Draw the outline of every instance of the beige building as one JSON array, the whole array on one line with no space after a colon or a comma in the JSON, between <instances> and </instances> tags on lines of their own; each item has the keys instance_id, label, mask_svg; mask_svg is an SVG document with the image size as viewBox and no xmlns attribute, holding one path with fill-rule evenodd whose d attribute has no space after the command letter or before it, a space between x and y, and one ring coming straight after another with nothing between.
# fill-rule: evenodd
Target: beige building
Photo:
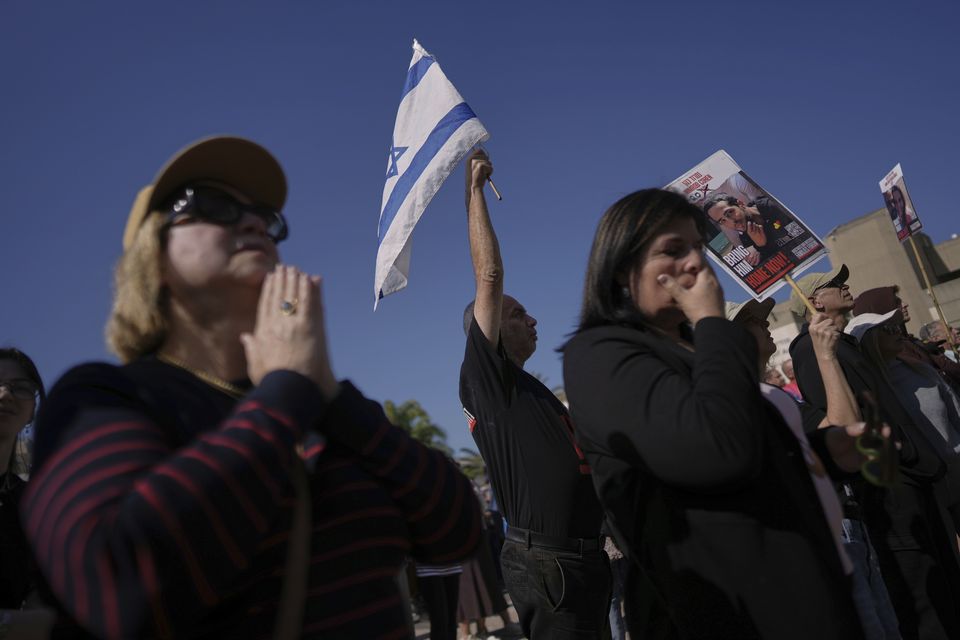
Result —
<instances>
[{"instance_id":1,"label":"beige building","mask_svg":"<svg viewBox=\"0 0 960 640\"><path fill-rule=\"evenodd\" d=\"M939 254L949 271L955 271L960 270L960 238L954 233L952 238L935 246Z\"/></svg>"},{"instance_id":2,"label":"beige building","mask_svg":"<svg viewBox=\"0 0 960 640\"><path fill-rule=\"evenodd\" d=\"M922 325L937 318L936 311L909 241L902 244L898 241L886 209L879 209L837 227L822 237L830 253L828 257L831 265L846 264L850 270L849 286L853 295L875 287L898 285L900 298L909 306L911 319L907 326L910 333L917 334ZM960 322L960 238L955 237L935 246L927 235L920 233L914 239L919 254L933 285L934 293L939 301L948 322L955 325ZM778 364L788 357L789 344L799 331L802 321L791 313L786 302L775 306L770 317L770 328L779 350L771 361ZM828 267L822 262L811 269L815 271L825 271Z\"/></svg>"}]
</instances>

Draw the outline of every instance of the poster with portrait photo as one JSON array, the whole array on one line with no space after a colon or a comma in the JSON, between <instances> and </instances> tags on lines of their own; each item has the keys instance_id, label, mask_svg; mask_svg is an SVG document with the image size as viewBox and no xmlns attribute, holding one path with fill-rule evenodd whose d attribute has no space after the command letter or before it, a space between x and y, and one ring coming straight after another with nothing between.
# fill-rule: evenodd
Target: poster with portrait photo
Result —
<instances>
[{"instance_id":1,"label":"poster with portrait photo","mask_svg":"<svg viewBox=\"0 0 960 640\"><path fill-rule=\"evenodd\" d=\"M903 242L910 236L916 233L923 227L916 213L906 188L901 167L899 163L878 183L899 241Z\"/></svg>"},{"instance_id":2,"label":"poster with portrait photo","mask_svg":"<svg viewBox=\"0 0 960 640\"><path fill-rule=\"evenodd\" d=\"M705 240L708 255L758 301L768 298L785 284L785 275L797 276L827 253L820 238L792 212L750 178L725 151L720 150L665 187L680 193L704 212L707 230Z\"/></svg>"}]
</instances>

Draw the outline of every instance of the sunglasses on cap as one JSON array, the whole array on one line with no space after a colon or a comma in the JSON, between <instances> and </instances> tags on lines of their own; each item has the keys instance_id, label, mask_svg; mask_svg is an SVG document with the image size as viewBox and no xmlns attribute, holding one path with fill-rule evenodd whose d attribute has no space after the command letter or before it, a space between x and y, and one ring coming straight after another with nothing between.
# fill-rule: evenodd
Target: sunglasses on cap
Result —
<instances>
[{"instance_id":1,"label":"sunglasses on cap","mask_svg":"<svg viewBox=\"0 0 960 640\"><path fill-rule=\"evenodd\" d=\"M191 186L183 188L178 196L173 198L169 207L167 226L175 226L199 221L225 226L233 225L239 222L245 213L251 213L265 222L266 234L275 244L283 241L288 236L288 225L281 212L267 207L242 203L228 194L216 188Z\"/></svg>"}]
</instances>

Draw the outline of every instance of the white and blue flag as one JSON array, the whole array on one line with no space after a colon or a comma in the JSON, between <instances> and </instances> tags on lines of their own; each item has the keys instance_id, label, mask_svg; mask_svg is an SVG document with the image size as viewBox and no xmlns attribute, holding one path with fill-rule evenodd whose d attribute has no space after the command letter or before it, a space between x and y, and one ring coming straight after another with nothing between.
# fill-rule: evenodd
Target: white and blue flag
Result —
<instances>
[{"instance_id":1,"label":"white and blue flag","mask_svg":"<svg viewBox=\"0 0 960 640\"><path fill-rule=\"evenodd\" d=\"M475 114L447 78L434 58L414 39L413 52L401 98L388 157L386 176L379 222L375 282L375 309L380 299L407 286L411 249L411 235L416 224L430 201L461 159L473 146L489 138L488 133Z\"/></svg>"}]
</instances>

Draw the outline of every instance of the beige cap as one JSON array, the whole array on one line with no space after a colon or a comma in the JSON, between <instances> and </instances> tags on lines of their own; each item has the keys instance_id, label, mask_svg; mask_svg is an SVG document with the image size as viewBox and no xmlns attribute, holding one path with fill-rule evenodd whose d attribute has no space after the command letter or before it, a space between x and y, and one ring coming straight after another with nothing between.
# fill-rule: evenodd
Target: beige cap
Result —
<instances>
[{"instance_id":1,"label":"beige cap","mask_svg":"<svg viewBox=\"0 0 960 640\"><path fill-rule=\"evenodd\" d=\"M235 188L257 203L279 210L283 207L287 193L287 185L284 173L278 161L263 147L247 139L227 136L216 136L199 140L182 149L170 159L157 174L152 184L142 188L137 195L130 212L123 237L123 247L125 251L132 245L137 232L149 213L170 196L174 190L191 182L200 180L220 182Z\"/></svg>"},{"instance_id":2,"label":"beige cap","mask_svg":"<svg viewBox=\"0 0 960 640\"><path fill-rule=\"evenodd\" d=\"M725 315L727 319L733 321L743 315L751 315L762 320L766 319L775 305L775 301L770 297L760 302L752 298L742 303L736 303L728 301L725 302Z\"/></svg>"},{"instance_id":3,"label":"beige cap","mask_svg":"<svg viewBox=\"0 0 960 640\"><path fill-rule=\"evenodd\" d=\"M850 275L846 264L842 264L831 272L810 273L796 280L797 287L804 293L803 297L798 296L795 289L790 298L790 310L796 315L803 318L807 310L804 300L810 297L818 289L832 282L838 285L844 284Z\"/></svg>"}]
</instances>

